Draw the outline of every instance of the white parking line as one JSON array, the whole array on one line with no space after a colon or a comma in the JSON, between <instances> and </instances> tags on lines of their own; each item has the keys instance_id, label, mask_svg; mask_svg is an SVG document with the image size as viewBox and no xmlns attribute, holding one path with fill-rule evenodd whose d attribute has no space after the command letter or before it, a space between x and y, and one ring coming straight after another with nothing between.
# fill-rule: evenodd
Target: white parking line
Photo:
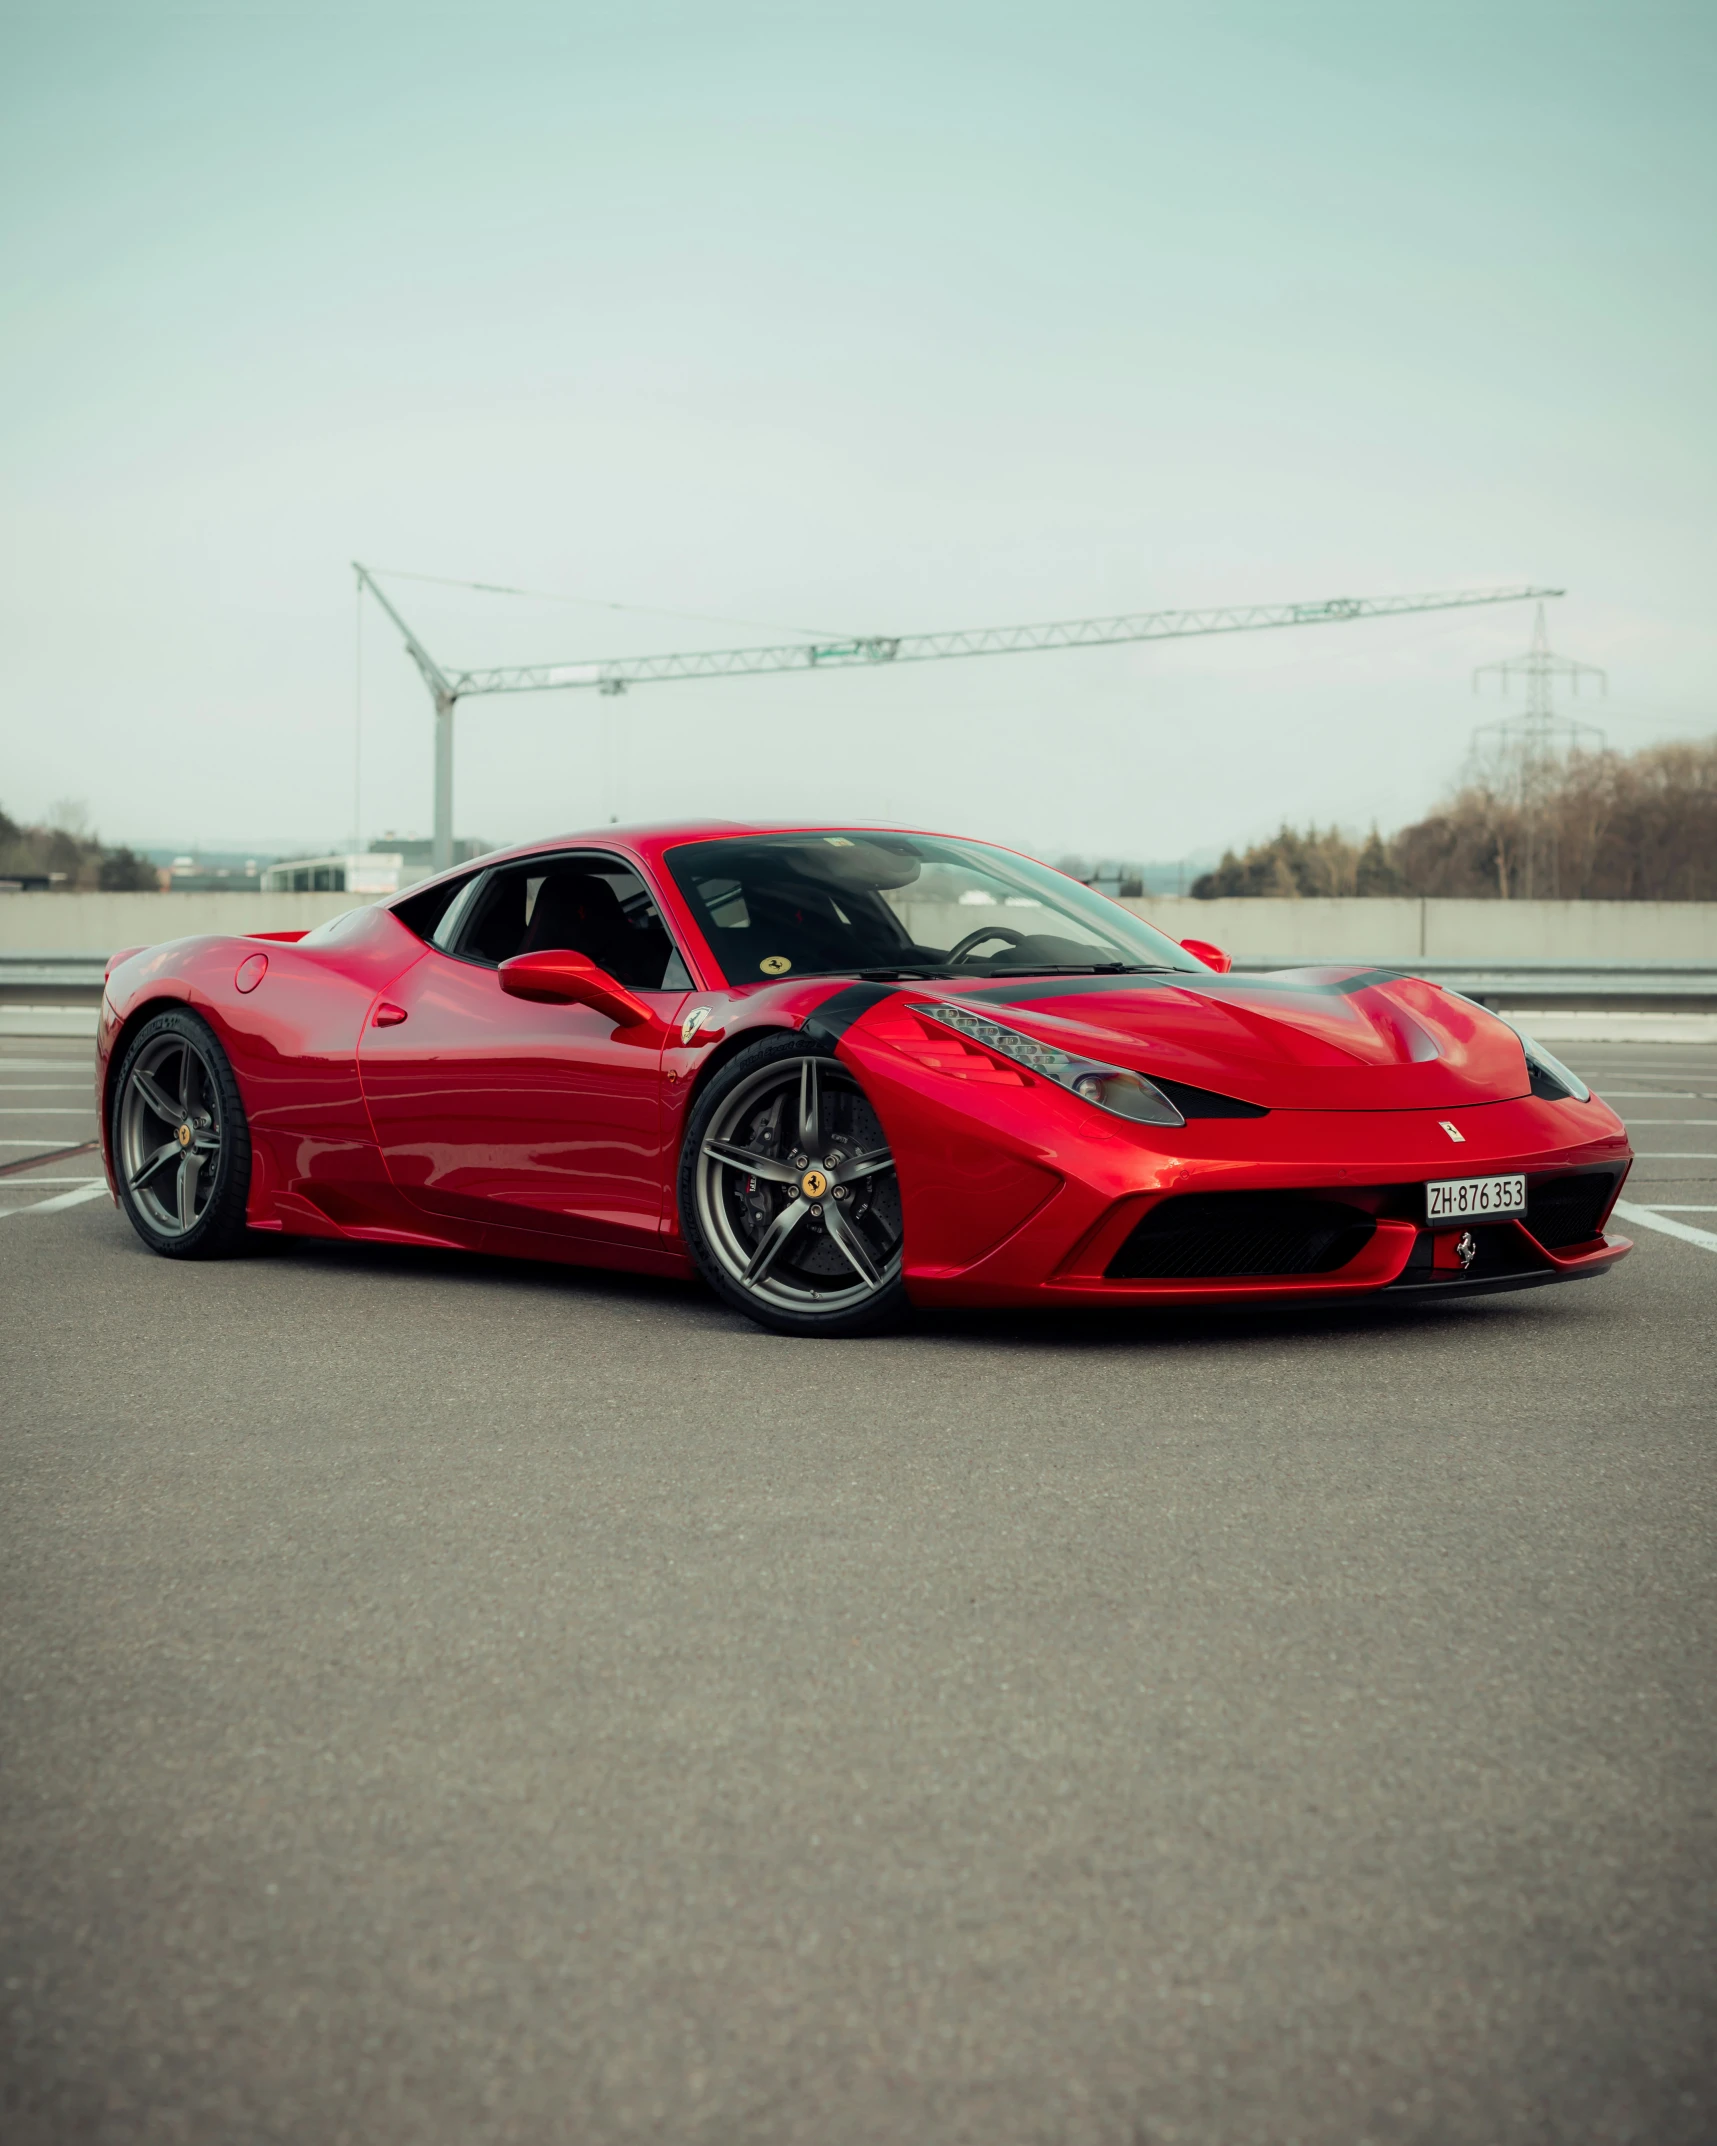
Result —
<instances>
[{"instance_id":1,"label":"white parking line","mask_svg":"<svg viewBox=\"0 0 1717 2146\"><path fill-rule=\"evenodd\" d=\"M95 1115L94 1103L83 1106L0 1106L0 1117L11 1116L71 1115Z\"/></svg>"},{"instance_id":2,"label":"white parking line","mask_svg":"<svg viewBox=\"0 0 1717 2146\"><path fill-rule=\"evenodd\" d=\"M1635 1150L1636 1160L1708 1160L1717 1161L1717 1151L1653 1151Z\"/></svg>"},{"instance_id":3,"label":"white parking line","mask_svg":"<svg viewBox=\"0 0 1717 2146\"><path fill-rule=\"evenodd\" d=\"M1664 1213L1717 1213L1717 1205L1704 1204L1671 1203L1654 1202L1637 1204L1649 1205L1653 1212Z\"/></svg>"},{"instance_id":4,"label":"white parking line","mask_svg":"<svg viewBox=\"0 0 1717 2146\"><path fill-rule=\"evenodd\" d=\"M93 1073L93 1060L75 1060L71 1061L25 1057L0 1056L0 1071L7 1072L43 1071L48 1072L78 1072L89 1078Z\"/></svg>"},{"instance_id":5,"label":"white parking line","mask_svg":"<svg viewBox=\"0 0 1717 2146\"><path fill-rule=\"evenodd\" d=\"M82 1186L78 1189L22 1208L0 1209L0 1220L10 1215L55 1213L107 1195L106 1181L102 1179ZM1717 1237L1711 1241L1717 1247Z\"/></svg>"},{"instance_id":6,"label":"white parking line","mask_svg":"<svg viewBox=\"0 0 1717 2146\"><path fill-rule=\"evenodd\" d=\"M1657 1127L1696 1127L1717 1126L1717 1119L1665 1119L1649 1120L1641 1118L1632 1118L1627 1121L1631 1127L1642 1130Z\"/></svg>"},{"instance_id":7,"label":"white parking line","mask_svg":"<svg viewBox=\"0 0 1717 2146\"><path fill-rule=\"evenodd\" d=\"M1630 1202L1617 1202L1611 1212L1629 1223L1654 1229L1717 1254L1717 1232L1700 1229L1674 1220L1668 1216Z\"/></svg>"}]
</instances>

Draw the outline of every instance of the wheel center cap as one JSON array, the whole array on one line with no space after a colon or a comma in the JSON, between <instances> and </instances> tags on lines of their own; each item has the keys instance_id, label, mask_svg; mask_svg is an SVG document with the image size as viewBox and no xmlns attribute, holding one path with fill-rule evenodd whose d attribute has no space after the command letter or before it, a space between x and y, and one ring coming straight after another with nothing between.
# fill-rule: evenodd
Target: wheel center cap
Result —
<instances>
[{"instance_id":1,"label":"wheel center cap","mask_svg":"<svg viewBox=\"0 0 1717 2146\"><path fill-rule=\"evenodd\" d=\"M820 1170L810 1169L805 1172L801 1180L801 1190L806 1198L813 1201L821 1200L829 1189L828 1177Z\"/></svg>"},{"instance_id":2,"label":"wheel center cap","mask_svg":"<svg viewBox=\"0 0 1717 2146\"><path fill-rule=\"evenodd\" d=\"M182 1148L187 1148L191 1145L193 1137L193 1130L190 1124L186 1122L177 1127L176 1136L178 1142Z\"/></svg>"}]
</instances>

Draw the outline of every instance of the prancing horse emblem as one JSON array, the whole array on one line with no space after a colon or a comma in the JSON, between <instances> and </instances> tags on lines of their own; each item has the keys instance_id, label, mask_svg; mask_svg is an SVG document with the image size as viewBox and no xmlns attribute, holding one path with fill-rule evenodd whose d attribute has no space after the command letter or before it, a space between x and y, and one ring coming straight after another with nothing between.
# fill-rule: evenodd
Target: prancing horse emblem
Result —
<instances>
[{"instance_id":1,"label":"prancing horse emblem","mask_svg":"<svg viewBox=\"0 0 1717 2146\"><path fill-rule=\"evenodd\" d=\"M1465 1136L1452 1121L1438 1121L1441 1128L1454 1143L1464 1144Z\"/></svg>"},{"instance_id":2,"label":"prancing horse emblem","mask_svg":"<svg viewBox=\"0 0 1717 2146\"><path fill-rule=\"evenodd\" d=\"M1454 1247L1455 1255L1463 1270L1469 1270L1477 1257L1479 1246L1471 1230L1463 1232Z\"/></svg>"}]
</instances>

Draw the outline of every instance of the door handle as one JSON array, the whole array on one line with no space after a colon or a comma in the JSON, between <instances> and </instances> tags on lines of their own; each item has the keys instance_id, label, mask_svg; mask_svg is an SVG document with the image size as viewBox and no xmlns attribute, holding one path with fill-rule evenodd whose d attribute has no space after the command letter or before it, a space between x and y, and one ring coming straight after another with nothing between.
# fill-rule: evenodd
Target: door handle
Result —
<instances>
[{"instance_id":1,"label":"door handle","mask_svg":"<svg viewBox=\"0 0 1717 2146\"><path fill-rule=\"evenodd\" d=\"M406 1010L390 1002L382 1001L374 1008L371 1025L380 1028L391 1027L404 1022L408 1017Z\"/></svg>"}]
</instances>

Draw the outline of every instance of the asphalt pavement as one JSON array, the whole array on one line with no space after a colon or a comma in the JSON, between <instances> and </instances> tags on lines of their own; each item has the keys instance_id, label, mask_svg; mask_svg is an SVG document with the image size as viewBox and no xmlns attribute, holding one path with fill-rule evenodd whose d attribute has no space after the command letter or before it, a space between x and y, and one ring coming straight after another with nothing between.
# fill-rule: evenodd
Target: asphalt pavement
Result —
<instances>
[{"instance_id":1,"label":"asphalt pavement","mask_svg":"<svg viewBox=\"0 0 1717 2146\"><path fill-rule=\"evenodd\" d=\"M813 1345L764 1336L692 1288L468 1259L299 1244L208 1267L151 1258L92 1180L85 1046L1 1040L0 1227L0 2137L37 2142L817 2142L1091 2142L1091 2146L1708 2141L1717 2136L1713 1305L1717 1305L1717 1050L1644 1045L1569 1052L1633 1124L1632 1205L1693 1234L1629 1225L1639 1249L1607 1280L1432 1308L1154 1322L941 1316L886 1340Z\"/></svg>"}]
</instances>

